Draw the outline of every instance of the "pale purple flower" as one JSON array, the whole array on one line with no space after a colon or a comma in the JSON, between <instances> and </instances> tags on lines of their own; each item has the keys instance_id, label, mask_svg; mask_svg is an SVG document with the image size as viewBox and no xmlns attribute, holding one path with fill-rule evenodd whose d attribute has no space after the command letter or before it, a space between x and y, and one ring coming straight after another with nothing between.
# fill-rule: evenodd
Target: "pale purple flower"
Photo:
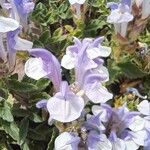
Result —
<instances>
[{"instance_id":1,"label":"pale purple flower","mask_svg":"<svg viewBox=\"0 0 150 150\"><path fill-rule=\"evenodd\" d=\"M86 0L69 0L70 4L76 9L76 17L79 18L81 17L81 5L84 4Z\"/></svg>"},{"instance_id":2,"label":"pale purple flower","mask_svg":"<svg viewBox=\"0 0 150 150\"><path fill-rule=\"evenodd\" d=\"M11 70L13 69L15 65L15 61L16 51L19 50L24 50L31 49L33 44L33 43L24 39L21 39L18 35L21 30L20 25L19 27L19 22L11 18L8 18L0 16L0 48L0 57L5 61L7 61L7 57L8 55L9 70L13 71ZM4 46L4 43L7 43L7 46Z\"/></svg>"},{"instance_id":3,"label":"pale purple flower","mask_svg":"<svg viewBox=\"0 0 150 150\"><path fill-rule=\"evenodd\" d=\"M9 3L11 3L12 9L12 17L19 21L22 26L26 28L28 23L28 17L29 13L33 11L35 5L33 1L31 0L13 0Z\"/></svg>"},{"instance_id":4,"label":"pale purple flower","mask_svg":"<svg viewBox=\"0 0 150 150\"><path fill-rule=\"evenodd\" d=\"M61 82L61 68L59 63L55 56L50 52L48 50L35 48L36 49L32 49L28 50L31 56L35 57L33 58L29 58L25 65L25 72L27 76L36 80L39 80L41 78L49 78L53 83L56 91L59 91Z\"/></svg>"},{"instance_id":5,"label":"pale purple flower","mask_svg":"<svg viewBox=\"0 0 150 150\"><path fill-rule=\"evenodd\" d=\"M103 85L102 87L102 82L105 82L109 80L109 74L107 68L103 66L103 62L105 62L100 58L103 57L107 57L110 55L111 49L107 47L102 46L101 43L105 37L101 37L96 39L95 40L91 38L86 38L82 41L76 38L74 40L75 44L73 46L69 46L67 49L66 55L64 56L62 60L61 65L66 68L69 69L75 68L75 90L77 87L79 93L80 89L81 90L83 91L83 95L85 95L86 101L89 100L95 103L103 103L107 101L112 98L112 94L108 92L108 91Z\"/></svg>"},{"instance_id":6,"label":"pale purple flower","mask_svg":"<svg viewBox=\"0 0 150 150\"><path fill-rule=\"evenodd\" d=\"M125 106L118 108L112 108L109 106L105 104L100 105L102 106L93 106L92 111L94 115L99 121L96 122L96 121L92 123L97 123L100 121L101 121L105 128L105 130L95 130L95 128L92 129L97 132L97 135L105 134L110 142L113 150L137 150L139 147L144 145L144 142L147 137L146 133L144 129L143 125L139 124L136 122L136 126L137 126L135 129L135 121L139 114L138 112L130 112ZM99 115L99 118L96 116ZM95 126L99 127L96 125L95 125ZM87 123L88 125L88 120Z\"/></svg>"},{"instance_id":7,"label":"pale purple flower","mask_svg":"<svg viewBox=\"0 0 150 150\"><path fill-rule=\"evenodd\" d=\"M78 145L80 141L80 138L76 135L75 135L72 133L66 132L61 133L56 139L55 142L55 150L78 150Z\"/></svg>"},{"instance_id":8,"label":"pale purple flower","mask_svg":"<svg viewBox=\"0 0 150 150\"><path fill-rule=\"evenodd\" d=\"M0 58L1 58L5 61L7 61L7 54L6 50L4 46L4 38L8 32L16 30L19 26L19 23L15 20L13 19L0 16Z\"/></svg>"},{"instance_id":9,"label":"pale purple flower","mask_svg":"<svg viewBox=\"0 0 150 150\"><path fill-rule=\"evenodd\" d=\"M132 5L130 3L130 1L128 1L124 0L124 2L123 0L120 4L119 3L117 8L116 4L114 8L114 4L110 7L113 8L111 11L110 15L107 18L107 22L110 23L114 24L115 28L115 32L120 34L121 36L125 37L126 35L128 23L129 22L133 20L133 16L130 12L130 6L128 5Z\"/></svg>"},{"instance_id":10,"label":"pale purple flower","mask_svg":"<svg viewBox=\"0 0 150 150\"><path fill-rule=\"evenodd\" d=\"M17 28L16 30L8 32L7 35L7 44L8 58L10 66L10 70L12 70L15 65L16 53L17 50L27 50L32 48L33 44L33 43L27 40L23 39L18 36L21 30L21 28Z\"/></svg>"},{"instance_id":11,"label":"pale purple flower","mask_svg":"<svg viewBox=\"0 0 150 150\"><path fill-rule=\"evenodd\" d=\"M145 19L150 16L150 0L143 0L142 7L142 19Z\"/></svg>"},{"instance_id":12,"label":"pale purple flower","mask_svg":"<svg viewBox=\"0 0 150 150\"><path fill-rule=\"evenodd\" d=\"M29 50L30 55L36 57L34 58L29 58L25 65L25 71L26 75L32 78L37 80L43 77L46 77L53 81L52 82L54 86L56 94L48 100L46 108L50 114L50 119L48 120L52 120L53 119L62 122L70 122L79 118L84 107L84 100L79 96L72 92L69 87L67 82L61 80L61 70L60 65L58 61L55 57L54 55L53 55L48 51L44 49L33 49ZM40 106L38 107L41 107L41 102L39 102ZM59 107L57 110L56 108L59 106Z\"/></svg>"},{"instance_id":13,"label":"pale purple flower","mask_svg":"<svg viewBox=\"0 0 150 150\"><path fill-rule=\"evenodd\" d=\"M53 97L49 99L47 104L47 108L50 114L50 118L62 122L70 122L75 120L81 116L81 113L84 107L84 100L80 97L76 95L70 90L68 85L67 82L63 81L61 84L60 88L60 92L56 93ZM55 108L59 107L58 108L58 109Z\"/></svg>"},{"instance_id":14,"label":"pale purple flower","mask_svg":"<svg viewBox=\"0 0 150 150\"><path fill-rule=\"evenodd\" d=\"M144 150L149 150L150 146L150 102L147 101L149 100L143 100L137 107L137 108L139 111L143 116L143 120L144 126L147 132L147 139L145 141L145 146Z\"/></svg>"},{"instance_id":15,"label":"pale purple flower","mask_svg":"<svg viewBox=\"0 0 150 150\"><path fill-rule=\"evenodd\" d=\"M73 69L75 65L75 61L78 54L81 50L81 47L83 47L83 45L87 45L86 50L86 51L88 58L93 59L91 60L95 59L97 59L93 61L95 61L98 59L96 58L103 57L107 57L109 56L111 52L111 48L103 46L102 47L102 43L104 39L104 37L100 37L95 39L90 38L86 38L82 40L82 41L75 37L74 38L74 45L70 46L68 46L66 50L66 54L62 59L61 64L64 68L69 69ZM99 59L99 63L100 61L102 65L103 64L103 60L101 59Z\"/></svg>"}]
</instances>

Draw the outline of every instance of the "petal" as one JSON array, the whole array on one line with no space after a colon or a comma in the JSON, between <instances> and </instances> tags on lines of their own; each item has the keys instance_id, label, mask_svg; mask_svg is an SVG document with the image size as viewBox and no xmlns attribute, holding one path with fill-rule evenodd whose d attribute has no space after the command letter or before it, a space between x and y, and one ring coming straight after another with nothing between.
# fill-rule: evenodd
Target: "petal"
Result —
<instances>
[{"instance_id":1,"label":"petal","mask_svg":"<svg viewBox=\"0 0 150 150\"><path fill-rule=\"evenodd\" d=\"M4 61L5 63L7 60L7 51L6 53L3 41L3 37L0 33L0 59L1 57Z\"/></svg>"},{"instance_id":2,"label":"petal","mask_svg":"<svg viewBox=\"0 0 150 150\"><path fill-rule=\"evenodd\" d=\"M127 140L126 142L125 140L126 150L137 150L139 148L139 144L138 146L133 140Z\"/></svg>"},{"instance_id":3,"label":"petal","mask_svg":"<svg viewBox=\"0 0 150 150\"><path fill-rule=\"evenodd\" d=\"M110 93L108 91L105 87L100 84L96 83L92 84L89 84L85 85L84 89L85 91L86 96L93 102L96 103L104 103L109 100L112 99L113 95Z\"/></svg>"},{"instance_id":4,"label":"petal","mask_svg":"<svg viewBox=\"0 0 150 150\"><path fill-rule=\"evenodd\" d=\"M94 70L100 74L100 76L104 77L102 78L106 77L104 78L106 79L101 82L105 82L109 81L109 73L107 68L102 65L100 65L95 69Z\"/></svg>"},{"instance_id":5,"label":"petal","mask_svg":"<svg viewBox=\"0 0 150 150\"><path fill-rule=\"evenodd\" d=\"M92 44L93 47L97 47L102 43L105 38L104 36L100 37L99 37L95 39L94 40Z\"/></svg>"},{"instance_id":6,"label":"petal","mask_svg":"<svg viewBox=\"0 0 150 150\"><path fill-rule=\"evenodd\" d=\"M87 141L88 145L88 150L112 150L112 146L110 142L107 138L105 134L99 134L96 132L91 131L88 135L88 143Z\"/></svg>"},{"instance_id":7,"label":"petal","mask_svg":"<svg viewBox=\"0 0 150 150\"><path fill-rule=\"evenodd\" d=\"M66 94L64 98L63 95L61 93L57 93L54 97L50 98L47 104L47 108L50 114L50 116L51 118L61 122L70 122L75 120L80 117L82 111L84 107L84 101L81 97L77 96L76 95L72 93L68 93L68 95ZM55 109L58 107L59 105L59 109Z\"/></svg>"},{"instance_id":8,"label":"petal","mask_svg":"<svg viewBox=\"0 0 150 150\"><path fill-rule=\"evenodd\" d=\"M73 56L69 55L64 55L61 61L61 66L67 69L69 69L69 70L74 68L75 62L75 58Z\"/></svg>"},{"instance_id":9,"label":"petal","mask_svg":"<svg viewBox=\"0 0 150 150\"><path fill-rule=\"evenodd\" d=\"M118 24L121 23L125 23L126 21L126 23L131 21L132 19L133 21L133 15L128 12L120 13L120 10L119 9L115 9L115 11L114 9L108 17L107 20L108 23L111 23L116 24L114 23Z\"/></svg>"},{"instance_id":10,"label":"petal","mask_svg":"<svg viewBox=\"0 0 150 150\"><path fill-rule=\"evenodd\" d=\"M25 64L25 73L27 76L36 80L40 80L39 79L44 77L48 75L50 72L51 71L46 71L44 68L44 64L41 58L30 58L30 60L29 58Z\"/></svg>"},{"instance_id":11,"label":"petal","mask_svg":"<svg viewBox=\"0 0 150 150\"><path fill-rule=\"evenodd\" d=\"M48 78L49 76L50 80L52 80L54 86L56 91L59 91L60 86L61 82L61 67L59 61L57 59L52 53L45 49L39 48L36 48L28 50L30 54L31 55L38 58L41 58L43 62L43 64L42 68L44 68L44 70L49 74ZM39 68L41 68L40 66Z\"/></svg>"},{"instance_id":12,"label":"petal","mask_svg":"<svg viewBox=\"0 0 150 150\"><path fill-rule=\"evenodd\" d=\"M134 120L133 121L129 126L129 128L133 131L138 131L143 129L145 124L145 123L144 119L139 116L137 116L133 118Z\"/></svg>"},{"instance_id":13,"label":"petal","mask_svg":"<svg viewBox=\"0 0 150 150\"><path fill-rule=\"evenodd\" d=\"M121 0L121 3L129 6L130 8L132 0Z\"/></svg>"},{"instance_id":14,"label":"petal","mask_svg":"<svg viewBox=\"0 0 150 150\"><path fill-rule=\"evenodd\" d=\"M147 18L150 14L150 8L149 10L150 6L150 0L143 0L142 7L142 19L143 19Z\"/></svg>"},{"instance_id":15,"label":"petal","mask_svg":"<svg viewBox=\"0 0 150 150\"><path fill-rule=\"evenodd\" d=\"M0 16L0 32L5 33L7 32L17 30L15 29L19 28L19 23L15 20L13 19Z\"/></svg>"},{"instance_id":16,"label":"petal","mask_svg":"<svg viewBox=\"0 0 150 150\"><path fill-rule=\"evenodd\" d=\"M126 149L125 142L122 140L118 138L117 139L117 140L113 142L111 142L112 146L112 150L125 150Z\"/></svg>"},{"instance_id":17,"label":"petal","mask_svg":"<svg viewBox=\"0 0 150 150\"><path fill-rule=\"evenodd\" d=\"M100 52L100 56L103 57L108 57L109 56L111 52L111 48L109 47L99 45Z\"/></svg>"},{"instance_id":18,"label":"petal","mask_svg":"<svg viewBox=\"0 0 150 150\"><path fill-rule=\"evenodd\" d=\"M107 8L111 8L109 9L113 10L118 8L118 3L113 2L109 2L108 4L107 2Z\"/></svg>"},{"instance_id":19,"label":"petal","mask_svg":"<svg viewBox=\"0 0 150 150\"><path fill-rule=\"evenodd\" d=\"M36 107L39 108L46 108L47 104L47 100L43 99L44 100L40 100L40 101L36 103Z\"/></svg>"},{"instance_id":20,"label":"petal","mask_svg":"<svg viewBox=\"0 0 150 150\"><path fill-rule=\"evenodd\" d=\"M100 116L100 114L96 115L97 116L93 115L91 116L87 115L88 119L87 117L87 123L85 125L88 130L92 130L91 129L93 130L100 131L100 132L105 130L105 128L100 119L101 119Z\"/></svg>"},{"instance_id":21,"label":"petal","mask_svg":"<svg viewBox=\"0 0 150 150\"><path fill-rule=\"evenodd\" d=\"M72 5L76 3L81 4L85 4L83 3L87 0L69 0L70 4Z\"/></svg>"},{"instance_id":22,"label":"petal","mask_svg":"<svg viewBox=\"0 0 150 150\"><path fill-rule=\"evenodd\" d=\"M90 59L94 59L98 57L108 57L109 56L111 52L111 48L104 46L99 45L99 46L97 49L96 47L87 49L87 54Z\"/></svg>"},{"instance_id":23,"label":"petal","mask_svg":"<svg viewBox=\"0 0 150 150\"><path fill-rule=\"evenodd\" d=\"M112 150L112 144L111 143L107 138L105 134L102 134L101 137L101 141L96 144L96 150Z\"/></svg>"},{"instance_id":24,"label":"petal","mask_svg":"<svg viewBox=\"0 0 150 150\"><path fill-rule=\"evenodd\" d=\"M64 132L60 134L55 140L55 150L78 150L78 146L80 139L79 137L75 136L74 136L71 134L67 132Z\"/></svg>"},{"instance_id":25,"label":"petal","mask_svg":"<svg viewBox=\"0 0 150 150\"><path fill-rule=\"evenodd\" d=\"M139 110L141 114L142 113L144 115L150 115L150 103L146 100L144 100L138 105L137 106L138 112Z\"/></svg>"},{"instance_id":26,"label":"petal","mask_svg":"<svg viewBox=\"0 0 150 150\"><path fill-rule=\"evenodd\" d=\"M149 120L145 120L145 127L150 133L150 118Z\"/></svg>"},{"instance_id":27,"label":"petal","mask_svg":"<svg viewBox=\"0 0 150 150\"><path fill-rule=\"evenodd\" d=\"M110 118L112 111L111 107L109 105L108 108L106 104L106 106L100 106L94 105L92 108L92 112L95 116L96 115L100 114L100 118L102 122L107 122Z\"/></svg>"},{"instance_id":28,"label":"petal","mask_svg":"<svg viewBox=\"0 0 150 150\"><path fill-rule=\"evenodd\" d=\"M16 44L14 48L17 50L28 50L32 48L33 47L33 43L29 41L18 37L16 40Z\"/></svg>"},{"instance_id":29,"label":"petal","mask_svg":"<svg viewBox=\"0 0 150 150\"><path fill-rule=\"evenodd\" d=\"M132 139L135 143L141 146L144 146L146 138L147 138L147 135L146 130L142 130L137 132L132 133L133 138Z\"/></svg>"}]
</instances>

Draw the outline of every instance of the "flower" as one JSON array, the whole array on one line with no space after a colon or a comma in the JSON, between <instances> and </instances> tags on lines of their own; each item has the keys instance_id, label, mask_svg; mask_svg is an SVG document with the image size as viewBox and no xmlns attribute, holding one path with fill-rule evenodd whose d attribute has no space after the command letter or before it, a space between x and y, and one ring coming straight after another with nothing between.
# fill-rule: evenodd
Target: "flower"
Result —
<instances>
[{"instance_id":1,"label":"flower","mask_svg":"<svg viewBox=\"0 0 150 150\"><path fill-rule=\"evenodd\" d=\"M130 12L130 5L129 7L130 3L129 5L130 0L129 2L125 1L122 1L119 5L118 3L118 8L116 4L114 8L114 4L113 3L113 8L112 6L110 7L114 9L112 9L110 14L107 18L107 22L110 23L114 24L115 28L115 32L120 34L121 36L125 37L126 35L128 23L129 22L133 20L133 16Z\"/></svg>"},{"instance_id":2,"label":"flower","mask_svg":"<svg viewBox=\"0 0 150 150\"><path fill-rule=\"evenodd\" d=\"M4 34L6 34L8 32L16 30L18 27L19 29L19 24L16 20L9 18L5 18L7 17L0 16L0 58L1 58L5 61L7 61L7 54L5 50L4 43L3 44L4 40L3 42Z\"/></svg>"},{"instance_id":3,"label":"flower","mask_svg":"<svg viewBox=\"0 0 150 150\"><path fill-rule=\"evenodd\" d=\"M7 47L9 62L10 66L10 70L12 70L15 65L16 51L19 50L27 50L32 48L33 44L33 43L27 40L20 38L18 35L21 30L21 28L17 28L16 30L8 32L7 35Z\"/></svg>"},{"instance_id":4,"label":"flower","mask_svg":"<svg viewBox=\"0 0 150 150\"><path fill-rule=\"evenodd\" d=\"M139 113L137 112L130 112L125 106L118 108L112 108L108 105L104 104L101 104L101 106L93 106L92 111L94 115L99 121L95 122L96 123L100 121L101 121L105 128L105 130L95 130L95 128L89 130L91 131L89 132L94 131L99 136L104 134L107 139L106 146L107 144L107 147L109 142L107 140L109 140L111 144L108 145L110 145L108 149L111 149L111 145L112 147L112 149L116 150L135 150L139 148L139 146L143 146L146 138L147 137L146 134L145 130L143 129L143 125L139 124L134 120L139 117ZM87 124L89 124L89 121L87 121ZM99 115L99 118L96 116Z\"/></svg>"},{"instance_id":5,"label":"flower","mask_svg":"<svg viewBox=\"0 0 150 150\"><path fill-rule=\"evenodd\" d=\"M33 1L31 0L14 0L10 1L10 2L12 10L12 14L11 14L13 18L19 21L22 26L26 28L28 23L28 14L33 11L35 5Z\"/></svg>"},{"instance_id":6,"label":"flower","mask_svg":"<svg viewBox=\"0 0 150 150\"><path fill-rule=\"evenodd\" d=\"M66 132L61 133L56 139L55 142L55 150L78 150L78 145L80 141L80 138L72 133Z\"/></svg>"},{"instance_id":7,"label":"flower","mask_svg":"<svg viewBox=\"0 0 150 150\"><path fill-rule=\"evenodd\" d=\"M90 131L92 132L89 132L87 141L88 149L89 150L104 150L104 149L108 150L112 150L112 146L111 143L107 138L105 134L98 134L98 133L94 131Z\"/></svg>"},{"instance_id":8,"label":"flower","mask_svg":"<svg viewBox=\"0 0 150 150\"><path fill-rule=\"evenodd\" d=\"M56 93L53 97L48 100L47 107L48 111L50 114L50 118L62 122L70 122L75 120L80 117L82 111L84 107L84 100L80 97L74 94L69 88L67 82L64 81L61 83L60 92ZM56 108L59 106L59 107L57 110Z\"/></svg>"},{"instance_id":9,"label":"flower","mask_svg":"<svg viewBox=\"0 0 150 150\"><path fill-rule=\"evenodd\" d=\"M102 87L102 82L105 82L109 80L109 76L107 68L103 66L103 60L100 58L109 56L111 49L100 45L104 38L102 37L101 37L94 40L90 38L86 38L81 42L79 39L75 38L74 40L75 44L72 46L68 47L66 51L67 51L65 56L62 59L61 65L66 68L69 69L75 68L75 88L78 89L77 93L82 89L87 100L89 100L95 103L103 103L107 101L112 98L112 94L108 92L108 91L103 85Z\"/></svg>"},{"instance_id":10,"label":"flower","mask_svg":"<svg viewBox=\"0 0 150 150\"><path fill-rule=\"evenodd\" d=\"M33 49L29 50L30 55L35 58L29 58L25 65L25 72L27 76L37 80L41 78L49 78L52 82L55 88L55 92L53 96L48 100L46 108L50 114L50 120L54 119L61 122L70 122L79 118L80 117L84 107L84 103L89 100L95 103L103 103L112 98L112 94L108 92L108 90L101 83L108 80L108 73L107 68L103 67L103 62L101 58L96 58L100 56L98 53L98 56L93 58L93 60L88 57L88 51L93 47L98 47L98 41L103 40L100 38L95 40L86 38L82 44L77 38L75 43L81 44L81 49L76 49L75 46L69 47L73 50L75 59L74 65L75 67L75 78L76 78L74 83L70 85L65 81L61 81L61 70L60 65L57 59L48 51L44 49ZM101 56L107 56L109 52L103 52L102 50ZM58 106L59 104L59 109L54 109Z\"/></svg>"},{"instance_id":11,"label":"flower","mask_svg":"<svg viewBox=\"0 0 150 150\"><path fill-rule=\"evenodd\" d=\"M146 129L147 133L147 139L145 141L145 146L144 150L148 150L150 146L150 137L149 139L150 135L150 102L147 101L149 100L143 100L138 106L137 104L137 108L139 111L144 117L143 121L145 129Z\"/></svg>"},{"instance_id":12,"label":"flower","mask_svg":"<svg viewBox=\"0 0 150 150\"><path fill-rule=\"evenodd\" d=\"M25 72L27 76L36 80L38 80L45 77L51 79L53 83L56 91L59 91L61 82L61 68L59 63L55 56L50 52L48 50L35 48L36 49L32 49L28 50L31 56L34 56L34 58L29 58L25 64Z\"/></svg>"},{"instance_id":13,"label":"flower","mask_svg":"<svg viewBox=\"0 0 150 150\"><path fill-rule=\"evenodd\" d=\"M55 93L53 97L52 97L47 101L46 108L50 114L50 118L49 121L53 119L62 122L70 122L80 117L82 111L84 107L84 100L79 96L74 93L70 90L67 82L61 80L61 70L60 65L57 59L48 51L44 49L32 49L28 51L31 55L35 57L36 58L29 58L25 65L25 71L26 75L32 78L37 80L43 77L46 77L52 80L55 89ZM43 105L43 100L42 102L40 101L37 105L39 108L44 106ZM59 109L55 108L59 105ZM45 107L45 102L44 105Z\"/></svg>"},{"instance_id":14,"label":"flower","mask_svg":"<svg viewBox=\"0 0 150 150\"><path fill-rule=\"evenodd\" d=\"M81 17L81 5L85 3L86 0L69 0L70 4L75 8L76 12L76 17L79 18Z\"/></svg>"},{"instance_id":15,"label":"flower","mask_svg":"<svg viewBox=\"0 0 150 150\"><path fill-rule=\"evenodd\" d=\"M67 47L66 51L66 55L63 56L61 63L62 66L67 69L73 69L75 66L75 62L77 55L80 51L81 47L82 47L87 44L86 51L88 59L89 57L92 60L99 57L107 57L109 56L111 52L111 48L104 46L101 45L104 39L104 37L100 37L95 39L90 38L86 38L82 40L82 41L75 37L74 38L74 45ZM102 63L100 64L103 64L103 60L101 59L97 60L97 59L93 61L98 61Z\"/></svg>"},{"instance_id":16,"label":"flower","mask_svg":"<svg viewBox=\"0 0 150 150\"><path fill-rule=\"evenodd\" d=\"M143 0L142 7L142 19L147 19L145 18L149 17L150 13L150 0Z\"/></svg>"}]
</instances>

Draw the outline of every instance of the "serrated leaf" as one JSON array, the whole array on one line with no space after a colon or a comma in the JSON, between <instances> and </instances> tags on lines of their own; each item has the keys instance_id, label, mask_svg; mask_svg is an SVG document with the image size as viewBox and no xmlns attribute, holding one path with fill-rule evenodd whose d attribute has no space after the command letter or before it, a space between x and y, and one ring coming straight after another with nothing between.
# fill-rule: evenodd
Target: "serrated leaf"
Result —
<instances>
[{"instance_id":1,"label":"serrated leaf","mask_svg":"<svg viewBox=\"0 0 150 150\"><path fill-rule=\"evenodd\" d=\"M8 85L8 87L9 89L14 91L26 93L27 92L32 92L36 91L37 87L36 89L36 86L30 83L24 82L20 82L16 80L9 80Z\"/></svg>"},{"instance_id":2,"label":"serrated leaf","mask_svg":"<svg viewBox=\"0 0 150 150\"><path fill-rule=\"evenodd\" d=\"M24 82L20 82L16 80L12 80L14 79L8 81L8 87L9 89L17 92L26 93L32 93L37 91L41 91L43 90L49 85L50 81L46 79L43 79L36 81L36 83L31 84L33 83Z\"/></svg>"},{"instance_id":3,"label":"serrated leaf","mask_svg":"<svg viewBox=\"0 0 150 150\"><path fill-rule=\"evenodd\" d=\"M117 65L121 68L122 71L125 75L126 76L131 79L134 79L141 78L147 75L146 73L142 72L143 71L139 69L136 65L131 62L124 62L126 63L121 63Z\"/></svg>"}]
</instances>

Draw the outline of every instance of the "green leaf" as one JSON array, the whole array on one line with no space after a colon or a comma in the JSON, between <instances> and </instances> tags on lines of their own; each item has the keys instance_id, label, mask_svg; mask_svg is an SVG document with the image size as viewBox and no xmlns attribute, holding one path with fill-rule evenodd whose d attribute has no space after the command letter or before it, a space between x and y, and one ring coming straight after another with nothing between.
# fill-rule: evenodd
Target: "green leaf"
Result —
<instances>
[{"instance_id":1,"label":"green leaf","mask_svg":"<svg viewBox=\"0 0 150 150\"><path fill-rule=\"evenodd\" d=\"M7 102L5 101L0 103L2 103L2 106L0 106L0 119L1 117L4 121L5 120L9 122L13 122L14 120L13 116L11 112L11 108Z\"/></svg>"},{"instance_id":2,"label":"green leaf","mask_svg":"<svg viewBox=\"0 0 150 150\"><path fill-rule=\"evenodd\" d=\"M30 139L38 141L45 141L45 136L40 133L39 133L36 131L32 129L29 129L28 136Z\"/></svg>"},{"instance_id":3,"label":"green leaf","mask_svg":"<svg viewBox=\"0 0 150 150\"><path fill-rule=\"evenodd\" d=\"M19 129L16 123L14 122L10 123L6 122L3 122L2 126L3 124L3 128L8 135L10 135L19 145Z\"/></svg>"},{"instance_id":4,"label":"green leaf","mask_svg":"<svg viewBox=\"0 0 150 150\"><path fill-rule=\"evenodd\" d=\"M53 36L54 37L58 37L62 35L63 33L63 29L62 28L58 28L58 29L54 31Z\"/></svg>"},{"instance_id":5,"label":"green leaf","mask_svg":"<svg viewBox=\"0 0 150 150\"><path fill-rule=\"evenodd\" d=\"M22 150L30 150L30 149L28 145L26 141L22 146Z\"/></svg>"},{"instance_id":6,"label":"green leaf","mask_svg":"<svg viewBox=\"0 0 150 150\"><path fill-rule=\"evenodd\" d=\"M19 127L20 131L19 129L19 142L21 146L23 143L24 143L27 136L28 131L29 123L28 117L25 117L25 118L21 120L21 123Z\"/></svg>"},{"instance_id":7,"label":"green leaf","mask_svg":"<svg viewBox=\"0 0 150 150\"><path fill-rule=\"evenodd\" d=\"M39 123L44 121L38 114L34 113L32 113L29 118L31 120L36 123Z\"/></svg>"},{"instance_id":8,"label":"green leaf","mask_svg":"<svg viewBox=\"0 0 150 150\"><path fill-rule=\"evenodd\" d=\"M74 29L73 27L69 25L65 25L65 29L70 33L73 33Z\"/></svg>"},{"instance_id":9,"label":"green leaf","mask_svg":"<svg viewBox=\"0 0 150 150\"><path fill-rule=\"evenodd\" d=\"M49 36L50 38L50 34L49 30L47 30L43 32L39 39L43 44L47 43Z\"/></svg>"},{"instance_id":10,"label":"green leaf","mask_svg":"<svg viewBox=\"0 0 150 150\"><path fill-rule=\"evenodd\" d=\"M33 81L36 83L21 82L18 81L13 79L9 79L8 81L8 85L7 83L9 89L17 92L24 93L32 93L37 91L41 91L43 90L49 85L50 81L46 79L42 79L37 81Z\"/></svg>"},{"instance_id":11,"label":"green leaf","mask_svg":"<svg viewBox=\"0 0 150 150\"><path fill-rule=\"evenodd\" d=\"M36 89L36 86L30 83L24 82L20 82L16 80L9 80L8 83L8 88L11 90L19 92L27 93L28 92L32 92L36 91L37 87Z\"/></svg>"},{"instance_id":12,"label":"green leaf","mask_svg":"<svg viewBox=\"0 0 150 150\"><path fill-rule=\"evenodd\" d=\"M134 63L130 62L123 62L125 63L121 63L117 65L121 68L121 70L125 75L126 76L131 79L134 79L141 78L147 75L146 73L145 73L137 67Z\"/></svg>"},{"instance_id":13,"label":"green leaf","mask_svg":"<svg viewBox=\"0 0 150 150\"><path fill-rule=\"evenodd\" d=\"M53 129L52 135L47 147L47 150L51 150L54 149L54 142L57 136L58 136L58 131L57 133L56 129Z\"/></svg>"}]
</instances>

